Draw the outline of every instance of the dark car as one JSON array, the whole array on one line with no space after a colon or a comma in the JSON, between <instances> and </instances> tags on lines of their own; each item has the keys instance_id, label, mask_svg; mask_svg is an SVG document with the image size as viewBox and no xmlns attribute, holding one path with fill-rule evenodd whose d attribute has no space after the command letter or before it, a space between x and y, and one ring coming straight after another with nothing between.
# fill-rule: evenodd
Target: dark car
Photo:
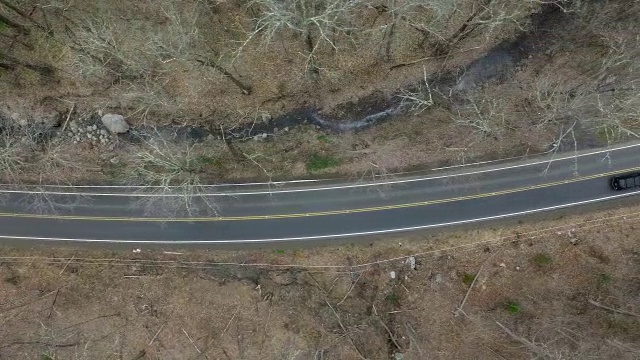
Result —
<instances>
[{"instance_id":1,"label":"dark car","mask_svg":"<svg viewBox=\"0 0 640 360\"><path fill-rule=\"evenodd\" d=\"M633 173L624 175L616 176L611 179L611 185L612 189L617 190L623 190L638 187L640 187L640 173Z\"/></svg>"}]
</instances>

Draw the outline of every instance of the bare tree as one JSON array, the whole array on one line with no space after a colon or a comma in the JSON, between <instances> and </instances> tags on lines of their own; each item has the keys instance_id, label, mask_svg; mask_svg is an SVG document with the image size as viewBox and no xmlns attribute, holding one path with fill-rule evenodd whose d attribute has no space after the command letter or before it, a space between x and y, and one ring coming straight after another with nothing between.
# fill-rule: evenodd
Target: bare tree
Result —
<instances>
[{"instance_id":1,"label":"bare tree","mask_svg":"<svg viewBox=\"0 0 640 360\"><path fill-rule=\"evenodd\" d=\"M49 78L53 76L55 72L55 67L48 63L29 55L23 54L15 49L17 44L30 51L34 50L34 47L30 40L30 35L33 27L46 31L46 28L38 23L35 19L8 0L0 0L0 30L5 27L15 30L15 33L8 32L0 38L0 66L5 69L13 71L22 68L37 72L42 77ZM29 21L31 26L25 25L12 18L18 16ZM11 15L2 12L3 8L8 8Z\"/></svg>"},{"instance_id":2,"label":"bare tree","mask_svg":"<svg viewBox=\"0 0 640 360\"><path fill-rule=\"evenodd\" d=\"M448 23L453 15L458 9L460 0L387 0L384 4L384 11L388 14L389 18L388 22L383 26L384 59L390 60L391 45L396 26L401 24L406 26L421 33L423 37L421 41L422 45L430 39L436 43L446 41Z\"/></svg>"},{"instance_id":3,"label":"bare tree","mask_svg":"<svg viewBox=\"0 0 640 360\"><path fill-rule=\"evenodd\" d=\"M53 32L51 29L44 26L34 19L32 15L24 11L18 6L14 4L9 0L0 0L0 3L12 11L38 28L42 30L47 34L52 36ZM42 11L43 16L45 14L41 4L35 5L40 8L43 12Z\"/></svg>"},{"instance_id":4,"label":"bare tree","mask_svg":"<svg viewBox=\"0 0 640 360\"><path fill-rule=\"evenodd\" d=\"M197 3L192 7L185 10L181 11L171 2L167 2L161 7L164 14L169 20L167 27L164 31L158 33L153 36L151 41L147 43L147 51L154 54L162 63L166 63L176 60L181 60L187 62L196 62L201 65L210 67L219 72L241 90L244 95L251 95L252 88L241 80L222 65L221 56L204 40L198 27L198 16L200 10ZM201 50L209 50L205 53Z\"/></svg>"},{"instance_id":5,"label":"bare tree","mask_svg":"<svg viewBox=\"0 0 640 360\"><path fill-rule=\"evenodd\" d=\"M82 76L101 76L110 75L122 79L139 79L149 74L152 69L152 65L141 49L126 47L124 35L106 16L99 18L89 18L85 20L72 30L69 28L68 32L70 36L72 48L77 52L75 68L78 74ZM130 37L135 36L133 32Z\"/></svg>"},{"instance_id":6,"label":"bare tree","mask_svg":"<svg viewBox=\"0 0 640 360\"><path fill-rule=\"evenodd\" d=\"M41 213L56 213L64 209L77 205L88 198L72 190L69 195L59 191L54 186L61 185L69 186L73 185L72 177L82 172L83 168L72 157L68 151L68 147L63 138L54 138L49 129L36 124L19 125L15 124L6 124L0 127L0 172L4 175L2 179L7 189L21 194L13 200L24 207L26 211Z\"/></svg>"},{"instance_id":7,"label":"bare tree","mask_svg":"<svg viewBox=\"0 0 640 360\"><path fill-rule=\"evenodd\" d=\"M505 109L504 105L501 101L489 96L482 89L472 94L471 94L464 100L464 104L457 109L457 114L454 115L454 124L471 127L474 131L483 136L489 135L493 135L502 130L505 120L505 116L503 112Z\"/></svg>"},{"instance_id":8,"label":"bare tree","mask_svg":"<svg viewBox=\"0 0 640 360\"><path fill-rule=\"evenodd\" d=\"M271 0L254 0L249 4L259 15L254 19L255 27L249 32L246 40L237 50L238 55L250 41L256 38L260 38L260 43L265 46L271 43L276 37L281 36L288 32L298 35L306 50L306 69L312 73L317 73L318 69L315 59L315 53L322 44L327 45L334 51L338 50L337 40L340 35L348 37L351 32L357 30L352 23L352 17L359 2L346 0L287 0L283 1Z\"/></svg>"},{"instance_id":9,"label":"bare tree","mask_svg":"<svg viewBox=\"0 0 640 360\"><path fill-rule=\"evenodd\" d=\"M27 27L13 20L6 15L0 13L0 23L5 25L15 30L19 33L25 35L29 35L30 31Z\"/></svg>"},{"instance_id":10,"label":"bare tree","mask_svg":"<svg viewBox=\"0 0 640 360\"><path fill-rule=\"evenodd\" d=\"M24 154L24 150L21 143L20 137L16 136L15 126L3 120L0 124L0 175L3 182L8 183L14 183L18 181L21 173L27 164Z\"/></svg>"},{"instance_id":11,"label":"bare tree","mask_svg":"<svg viewBox=\"0 0 640 360\"><path fill-rule=\"evenodd\" d=\"M51 77L55 73L55 69L51 65L43 63L39 63L21 59L17 57L4 52L0 50L0 62L12 68L21 67L34 71L44 77Z\"/></svg>"},{"instance_id":12,"label":"bare tree","mask_svg":"<svg viewBox=\"0 0 640 360\"><path fill-rule=\"evenodd\" d=\"M129 175L130 183L141 186L138 192L140 196L136 202L149 215L160 215L170 218L178 216L216 215L218 211L212 192L212 187L205 184L203 178L208 158L196 143L179 140L175 132L167 133L154 129L148 138L144 138L142 145L137 148L130 167Z\"/></svg>"},{"instance_id":13,"label":"bare tree","mask_svg":"<svg viewBox=\"0 0 640 360\"><path fill-rule=\"evenodd\" d=\"M421 113L433 105L434 103L431 87L429 85L426 69L423 66L423 80L415 90L402 89L400 94L397 96L401 98L401 106L407 108L416 115Z\"/></svg>"},{"instance_id":14,"label":"bare tree","mask_svg":"<svg viewBox=\"0 0 640 360\"><path fill-rule=\"evenodd\" d=\"M538 106L539 122L537 126L541 127L551 125L562 126L566 123L577 121L585 128L605 136L609 142L623 137L640 138L640 68L634 59L640 56L640 41L634 37L619 37L609 36L603 38L607 40L609 52L604 58L600 66L593 70L590 81L582 82L577 84L569 79L547 77L537 81L535 91L535 102Z\"/></svg>"}]
</instances>

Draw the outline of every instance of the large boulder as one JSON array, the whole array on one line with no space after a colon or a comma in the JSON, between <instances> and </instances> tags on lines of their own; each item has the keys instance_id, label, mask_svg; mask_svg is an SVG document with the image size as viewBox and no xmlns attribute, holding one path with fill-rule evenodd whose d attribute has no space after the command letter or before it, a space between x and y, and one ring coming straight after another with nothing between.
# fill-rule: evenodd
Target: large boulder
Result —
<instances>
[{"instance_id":1,"label":"large boulder","mask_svg":"<svg viewBox=\"0 0 640 360\"><path fill-rule=\"evenodd\" d=\"M104 126L112 133L125 133L129 130L129 126L125 119L122 115L114 114L105 114L101 119Z\"/></svg>"}]
</instances>

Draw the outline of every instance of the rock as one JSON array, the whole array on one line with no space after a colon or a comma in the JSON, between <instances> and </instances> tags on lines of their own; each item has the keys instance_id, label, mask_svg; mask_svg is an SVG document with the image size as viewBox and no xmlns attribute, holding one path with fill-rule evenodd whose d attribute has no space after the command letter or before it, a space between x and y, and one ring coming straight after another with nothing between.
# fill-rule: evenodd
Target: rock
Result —
<instances>
[{"instance_id":1,"label":"rock","mask_svg":"<svg viewBox=\"0 0 640 360\"><path fill-rule=\"evenodd\" d=\"M296 281L296 277L290 272L273 272L275 273L270 273L270 276L272 280L276 283L280 285L289 285Z\"/></svg>"},{"instance_id":2,"label":"rock","mask_svg":"<svg viewBox=\"0 0 640 360\"><path fill-rule=\"evenodd\" d=\"M289 127L285 127L283 130L284 132L288 132L289 131Z\"/></svg>"},{"instance_id":3,"label":"rock","mask_svg":"<svg viewBox=\"0 0 640 360\"><path fill-rule=\"evenodd\" d=\"M261 118L264 124L269 124L269 123L271 120L271 115L268 113L261 113Z\"/></svg>"},{"instance_id":4,"label":"rock","mask_svg":"<svg viewBox=\"0 0 640 360\"><path fill-rule=\"evenodd\" d=\"M89 126L86 126L86 131L89 132L93 130L93 128L90 124Z\"/></svg>"},{"instance_id":5,"label":"rock","mask_svg":"<svg viewBox=\"0 0 640 360\"><path fill-rule=\"evenodd\" d=\"M396 277L396 273L395 271L391 271L389 274L391 278L391 279L395 279Z\"/></svg>"},{"instance_id":6,"label":"rock","mask_svg":"<svg viewBox=\"0 0 640 360\"><path fill-rule=\"evenodd\" d=\"M125 133L129 130L129 126L122 115L114 114L105 114L101 119L103 124L111 133L115 133L119 134L121 133Z\"/></svg>"},{"instance_id":7,"label":"rock","mask_svg":"<svg viewBox=\"0 0 640 360\"><path fill-rule=\"evenodd\" d=\"M412 269L410 270L416 270L416 261L415 257L411 256L409 257L408 257L405 263Z\"/></svg>"},{"instance_id":8,"label":"rock","mask_svg":"<svg viewBox=\"0 0 640 360\"><path fill-rule=\"evenodd\" d=\"M438 284L442 283L443 279L442 275L438 273L434 275L433 280L436 284Z\"/></svg>"},{"instance_id":9,"label":"rock","mask_svg":"<svg viewBox=\"0 0 640 360\"><path fill-rule=\"evenodd\" d=\"M212 142L215 140L215 136L210 134L209 134L206 139L207 141Z\"/></svg>"},{"instance_id":10,"label":"rock","mask_svg":"<svg viewBox=\"0 0 640 360\"><path fill-rule=\"evenodd\" d=\"M109 135L108 134L107 130L103 129L101 129L100 132L101 135L105 136Z\"/></svg>"},{"instance_id":11,"label":"rock","mask_svg":"<svg viewBox=\"0 0 640 360\"><path fill-rule=\"evenodd\" d=\"M401 353L394 353L394 360L402 360L404 359L404 355Z\"/></svg>"},{"instance_id":12,"label":"rock","mask_svg":"<svg viewBox=\"0 0 640 360\"><path fill-rule=\"evenodd\" d=\"M260 135L262 139L266 139L268 135L267 133L263 133Z\"/></svg>"}]
</instances>

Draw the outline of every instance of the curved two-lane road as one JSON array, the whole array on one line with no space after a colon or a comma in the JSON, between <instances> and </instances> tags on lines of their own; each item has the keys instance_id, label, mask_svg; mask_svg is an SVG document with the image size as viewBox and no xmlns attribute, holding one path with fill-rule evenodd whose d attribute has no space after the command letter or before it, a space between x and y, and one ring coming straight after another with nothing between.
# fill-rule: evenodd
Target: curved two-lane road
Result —
<instances>
[{"instance_id":1,"label":"curved two-lane road","mask_svg":"<svg viewBox=\"0 0 640 360\"><path fill-rule=\"evenodd\" d=\"M153 244L182 244L255 243L294 240L313 240L389 233L454 225L515 216L637 195L640 191L615 192L608 186L612 174L640 171L640 144L630 144L615 148L589 151L573 156L546 156L513 163L464 167L453 171L381 179L374 183L345 183L333 180L283 183L277 186L262 184L219 186L211 195L220 206L219 217L165 219L142 216L132 202L137 196L129 188L105 187L50 188L53 193L81 193L89 196L91 200L62 213L51 215L32 214L21 206L31 194L0 189L7 199L0 208L0 239L51 241Z\"/></svg>"}]
</instances>

